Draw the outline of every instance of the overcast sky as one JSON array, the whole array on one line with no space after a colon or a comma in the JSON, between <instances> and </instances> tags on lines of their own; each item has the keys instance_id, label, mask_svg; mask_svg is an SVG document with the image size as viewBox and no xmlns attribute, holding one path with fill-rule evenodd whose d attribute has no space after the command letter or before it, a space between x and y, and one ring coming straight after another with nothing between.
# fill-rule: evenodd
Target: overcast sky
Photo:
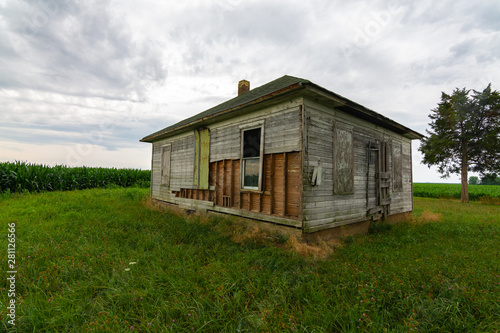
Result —
<instances>
[{"instance_id":1,"label":"overcast sky","mask_svg":"<svg viewBox=\"0 0 500 333\"><path fill-rule=\"evenodd\" d=\"M438 104L442 90L451 93L455 87L482 90L491 82L494 89L500 90L500 2L496 0L471 1L451 0L350 1L322 0L315 1L225 0L203 1L140 1L0 0L0 161L20 160L38 163L150 169L151 144L138 142L142 137L235 96L239 79L248 79L254 88L286 74L304 78L363 105L423 134L428 126L430 110ZM413 141L414 180L420 182L459 182L458 175L443 181L436 171L420 164L419 141Z\"/></svg>"}]
</instances>

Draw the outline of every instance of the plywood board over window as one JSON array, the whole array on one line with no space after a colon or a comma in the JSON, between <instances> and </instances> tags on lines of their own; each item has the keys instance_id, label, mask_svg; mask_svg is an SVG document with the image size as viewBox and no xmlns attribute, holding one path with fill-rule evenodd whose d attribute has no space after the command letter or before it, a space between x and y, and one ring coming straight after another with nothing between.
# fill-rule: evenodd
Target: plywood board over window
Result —
<instances>
[{"instance_id":1,"label":"plywood board over window","mask_svg":"<svg viewBox=\"0 0 500 333\"><path fill-rule=\"evenodd\" d=\"M403 187L402 172L402 146L401 142L393 142L392 145L392 153L393 175L393 190L396 191L402 191Z\"/></svg>"},{"instance_id":2,"label":"plywood board over window","mask_svg":"<svg viewBox=\"0 0 500 333\"><path fill-rule=\"evenodd\" d=\"M170 173L171 151L171 145L166 145L162 147L161 156L161 185L168 186L170 185Z\"/></svg>"},{"instance_id":3,"label":"plywood board over window","mask_svg":"<svg viewBox=\"0 0 500 333\"><path fill-rule=\"evenodd\" d=\"M334 194L352 194L354 190L354 160L353 137L353 128L347 125L338 122L334 123L333 154L333 172Z\"/></svg>"},{"instance_id":4,"label":"plywood board over window","mask_svg":"<svg viewBox=\"0 0 500 333\"><path fill-rule=\"evenodd\" d=\"M200 189L208 189L209 179L209 164L210 142L210 132L208 128L201 128L195 131L195 145L194 178L194 187Z\"/></svg>"}]
</instances>

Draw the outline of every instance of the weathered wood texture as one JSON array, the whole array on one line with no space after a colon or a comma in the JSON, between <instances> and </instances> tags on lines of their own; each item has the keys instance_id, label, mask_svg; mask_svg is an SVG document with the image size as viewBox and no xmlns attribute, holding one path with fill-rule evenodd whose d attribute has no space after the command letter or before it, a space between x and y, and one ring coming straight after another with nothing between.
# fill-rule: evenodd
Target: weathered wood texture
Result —
<instances>
[{"instance_id":1,"label":"weathered wood texture","mask_svg":"<svg viewBox=\"0 0 500 333\"><path fill-rule=\"evenodd\" d=\"M390 215L412 211L411 141L386 129L379 127L341 111L333 109L306 99L301 113L296 101L287 106L279 105L234 119L210 125L210 144L209 189L194 189L194 132L154 143L152 165L152 196L157 199L174 202L187 199L213 202L213 208L233 214L261 214L274 218L301 221L306 232L314 231L367 220L372 209L378 205L377 194L381 186L387 188L390 201ZM261 191L241 190L240 161L241 127L259 123L264 125L264 153ZM387 143L387 169L391 178L377 179L378 152L369 150L370 143ZM161 185L161 152L164 145L171 145L169 186ZM319 162L323 171L321 185L312 186L310 180L314 168ZM335 188L336 180L333 175L340 172L347 181ZM347 165L352 155L351 166ZM340 169L335 165L344 165Z\"/></svg>"},{"instance_id":2,"label":"weathered wood texture","mask_svg":"<svg viewBox=\"0 0 500 333\"><path fill-rule=\"evenodd\" d=\"M393 171L393 188L394 192L403 190L403 170L402 147L401 142L394 141L392 145L392 149Z\"/></svg>"},{"instance_id":3,"label":"weathered wood texture","mask_svg":"<svg viewBox=\"0 0 500 333\"><path fill-rule=\"evenodd\" d=\"M194 132L193 134L172 142L171 155L171 165L170 188L172 191L179 190L182 188L192 188L194 180Z\"/></svg>"},{"instance_id":4,"label":"weathered wood texture","mask_svg":"<svg viewBox=\"0 0 500 333\"><path fill-rule=\"evenodd\" d=\"M170 202L176 202L180 199L187 199L213 202L215 206L244 211L264 214L287 220L300 220L301 189L300 124L301 120L297 101L291 101L247 115L242 115L233 120L209 125L210 141L209 189L196 189L195 178L195 132L153 143L152 178L152 194L154 198ZM262 184L262 191L241 190L240 161L240 129L253 124L263 124L264 134L264 146ZM170 144L170 169L169 186L161 185L162 166L161 147ZM189 201L181 201L185 204Z\"/></svg>"},{"instance_id":5,"label":"weathered wood texture","mask_svg":"<svg viewBox=\"0 0 500 333\"><path fill-rule=\"evenodd\" d=\"M248 117L243 120L221 126L213 125L210 129L210 162L232 159L240 159L240 127L243 124L256 121L264 121L264 153L266 154L296 151L300 151L300 134L299 127L300 123L299 108L295 107L276 111L277 106L268 110L274 112L269 115L263 114L252 117Z\"/></svg>"},{"instance_id":6,"label":"weathered wood texture","mask_svg":"<svg viewBox=\"0 0 500 333\"><path fill-rule=\"evenodd\" d=\"M338 124L335 124L334 128L333 153L333 159L334 165L333 172L334 194L351 194L354 190L354 160L353 137L352 127Z\"/></svg>"},{"instance_id":7,"label":"weathered wood texture","mask_svg":"<svg viewBox=\"0 0 500 333\"><path fill-rule=\"evenodd\" d=\"M291 153L268 154L264 155L263 172L263 182L262 191L240 190L240 160L225 160L210 163L210 187L214 190L182 189L174 193L176 197L213 201L216 206L239 209L291 219L299 219L301 197L300 193L301 179L301 156L299 152L289 152Z\"/></svg>"},{"instance_id":8,"label":"weathered wood texture","mask_svg":"<svg viewBox=\"0 0 500 333\"><path fill-rule=\"evenodd\" d=\"M160 194L161 174L162 151L162 147L160 143L154 143L152 150L152 161L151 165L152 169L151 180L151 194L152 198L159 198Z\"/></svg>"},{"instance_id":9,"label":"weathered wood texture","mask_svg":"<svg viewBox=\"0 0 500 333\"><path fill-rule=\"evenodd\" d=\"M163 140L153 143L152 171L152 196L156 199L165 200L169 198L171 191L180 191L181 188L190 188L193 186L194 164L194 133L169 140ZM162 167L162 147L170 145L170 161L169 180L168 184L161 185Z\"/></svg>"},{"instance_id":10,"label":"weathered wood texture","mask_svg":"<svg viewBox=\"0 0 500 333\"><path fill-rule=\"evenodd\" d=\"M379 152L369 150L369 142L388 142L388 168L392 171L394 163L400 163L401 177L401 190L394 191L393 186L389 186L390 208L390 213L395 214L412 210L411 184L411 141L392 132L346 114L338 110L334 110L310 101L306 101L304 109L304 136L303 141L304 151L303 194L302 198L304 227L305 231L313 231L366 220L368 210L377 205L376 197L377 193L376 165ZM353 159L352 182L352 191L340 191L349 187L349 182L343 184L340 188L335 188L335 182L340 180L334 178L336 163L340 160L345 164L352 148ZM323 184L318 186L312 186L310 180L314 167L318 165L318 158L323 169ZM401 145L401 152L393 163L394 155L392 147L394 143ZM347 153L337 150L347 146ZM343 138L335 144L336 139L339 135ZM352 138L348 134L352 127ZM339 127L342 132L335 133ZM347 172L343 177L349 176Z\"/></svg>"}]
</instances>

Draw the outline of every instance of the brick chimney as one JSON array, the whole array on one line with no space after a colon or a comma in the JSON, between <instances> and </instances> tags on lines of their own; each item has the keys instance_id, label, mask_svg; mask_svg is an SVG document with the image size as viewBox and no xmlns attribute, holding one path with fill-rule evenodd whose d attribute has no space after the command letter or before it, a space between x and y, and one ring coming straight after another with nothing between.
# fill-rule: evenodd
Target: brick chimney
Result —
<instances>
[{"instance_id":1,"label":"brick chimney","mask_svg":"<svg viewBox=\"0 0 500 333\"><path fill-rule=\"evenodd\" d=\"M249 91L250 89L250 82L246 80L240 80L238 84L238 96Z\"/></svg>"}]
</instances>

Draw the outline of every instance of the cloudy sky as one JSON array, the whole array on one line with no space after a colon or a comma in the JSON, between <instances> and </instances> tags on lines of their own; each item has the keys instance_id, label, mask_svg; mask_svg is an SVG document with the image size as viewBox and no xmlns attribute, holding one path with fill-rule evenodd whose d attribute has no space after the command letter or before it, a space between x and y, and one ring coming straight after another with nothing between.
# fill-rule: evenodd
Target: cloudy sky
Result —
<instances>
[{"instance_id":1,"label":"cloudy sky","mask_svg":"<svg viewBox=\"0 0 500 333\"><path fill-rule=\"evenodd\" d=\"M500 90L500 2L496 0L471 1L453 0L307 1L284 0L140 1L0 0L0 161L20 160L38 163L113 167L150 168L151 144L138 142L142 137L235 96L239 79L248 79L254 88L286 74L308 79L422 133L428 128L430 110L439 103L441 91L450 92L456 87L483 90L490 81L494 89ZM459 182L458 175L443 181L436 172L420 164L419 141L413 141L414 180Z\"/></svg>"}]
</instances>

